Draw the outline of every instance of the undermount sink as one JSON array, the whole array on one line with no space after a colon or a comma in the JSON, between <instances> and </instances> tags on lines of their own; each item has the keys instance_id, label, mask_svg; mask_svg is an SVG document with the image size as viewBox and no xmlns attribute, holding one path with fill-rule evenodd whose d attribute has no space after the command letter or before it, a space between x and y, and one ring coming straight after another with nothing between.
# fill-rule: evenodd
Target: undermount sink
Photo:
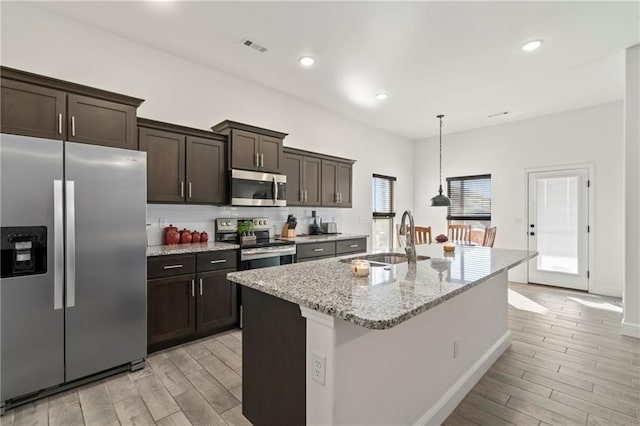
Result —
<instances>
[{"instance_id":1,"label":"undermount sink","mask_svg":"<svg viewBox=\"0 0 640 426\"><path fill-rule=\"evenodd\" d=\"M406 263L408 260L407 254L395 253L377 253L379 254L374 254L355 257L355 258L344 259L340 262L346 263L350 263L352 260L357 259L367 260L370 262L370 266L386 266L392 264ZM427 260L431 257L425 256L417 256L417 261Z\"/></svg>"}]
</instances>

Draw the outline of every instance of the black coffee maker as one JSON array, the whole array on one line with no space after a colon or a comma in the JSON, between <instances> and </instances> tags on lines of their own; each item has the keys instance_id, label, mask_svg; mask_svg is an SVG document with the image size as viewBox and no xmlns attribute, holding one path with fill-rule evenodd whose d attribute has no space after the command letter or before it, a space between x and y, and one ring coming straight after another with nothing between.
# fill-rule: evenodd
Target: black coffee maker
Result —
<instances>
[{"instance_id":1,"label":"black coffee maker","mask_svg":"<svg viewBox=\"0 0 640 426\"><path fill-rule=\"evenodd\" d=\"M312 211L312 218L314 219L314 223L309 225L309 235L319 235L323 233L321 225L321 220L320 218L320 223L318 223L318 219L316 216L316 211Z\"/></svg>"}]
</instances>

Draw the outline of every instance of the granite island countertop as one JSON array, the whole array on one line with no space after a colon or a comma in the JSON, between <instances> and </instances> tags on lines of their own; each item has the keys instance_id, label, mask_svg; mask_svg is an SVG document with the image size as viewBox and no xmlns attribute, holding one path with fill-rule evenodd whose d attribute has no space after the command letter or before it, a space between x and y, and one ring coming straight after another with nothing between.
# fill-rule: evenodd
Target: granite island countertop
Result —
<instances>
[{"instance_id":1,"label":"granite island countertop","mask_svg":"<svg viewBox=\"0 0 640 426\"><path fill-rule=\"evenodd\" d=\"M297 244L305 244L323 242L327 242L345 240L365 238L369 238L369 235L363 234L357 234L340 233L336 234L307 235L300 235L293 238L279 238L287 241L293 241Z\"/></svg>"},{"instance_id":2,"label":"granite island countertop","mask_svg":"<svg viewBox=\"0 0 640 426\"><path fill-rule=\"evenodd\" d=\"M171 245L165 245L151 246L147 247L146 253L147 257L167 255L171 255L188 254L211 251L216 251L238 249L240 246L236 244L210 241L206 243L183 244Z\"/></svg>"},{"instance_id":3,"label":"granite island countertop","mask_svg":"<svg viewBox=\"0 0 640 426\"><path fill-rule=\"evenodd\" d=\"M371 268L369 277L355 277L351 274L349 262L345 263L340 260L358 258L363 254L281 266L229 273L226 278L234 282L323 313L352 322L365 328L381 330L391 328L442 303L483 282L536 256L537 252L472 246L458 246L452 256L444 256L442 244L430 244L416 246L418 255L428 256L432 259L418 261L414 268L405 263ZM396 253L404 253L404 249L396 249Z\"/></svg>"}]
</instances>

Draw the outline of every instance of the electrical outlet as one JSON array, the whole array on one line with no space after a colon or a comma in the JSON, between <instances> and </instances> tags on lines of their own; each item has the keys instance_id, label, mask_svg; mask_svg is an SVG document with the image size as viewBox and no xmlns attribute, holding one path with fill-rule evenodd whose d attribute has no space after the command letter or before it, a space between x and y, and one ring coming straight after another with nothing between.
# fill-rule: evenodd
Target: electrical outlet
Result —
<instances>
[{"instance_id":1,"label":"electrical outlet","mask_svg":"<svg viewBox=\"0 0 640 426\"><path fill-rule=\"evenodd\" d=\"M460 354L460 340L458 339L454 339L453 344L453 357L454 359L458 357Z\"/></svg>"},{"instance_id":2,"label":"electrical outlet","mask_svg":"<svg viewBox=\"0 0 640 426\"><path fill-rule=\"evenodd\" d=\"M326 360L325 356L323 356L315 352L312 352L311 357L311 371L312 379L318 383L323 386L325 385L325 372Z\"/></svg>"}]
</instances>

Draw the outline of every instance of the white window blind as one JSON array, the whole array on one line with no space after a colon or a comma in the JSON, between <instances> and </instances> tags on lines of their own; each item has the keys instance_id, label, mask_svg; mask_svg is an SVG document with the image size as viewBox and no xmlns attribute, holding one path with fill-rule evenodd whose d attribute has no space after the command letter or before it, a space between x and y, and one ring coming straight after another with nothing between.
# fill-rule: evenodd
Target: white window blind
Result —
<instances>
[{"instance_id":1,"label":"white window blind","mask_svg":"<svg viewBox=\"0 0 640 426\"><path fill-rule=\"evenodd\" d=\"M447 188L448 196L451 201L451 205L448 209L447 220L491 220L491 174L483 175L447 178Z\"/></svg>"},{"instance_id":2,"label":"white window blind","mask_svg":"<svg viewBox=\"0 0 640 426\"><path fill-rule=\"evenodd\" d=\"M373 217L394 217L395 215L394 190L396 178L394 177L380 175L374 174L372 181L372 207Z\"/></svg>"}]
</instances>

